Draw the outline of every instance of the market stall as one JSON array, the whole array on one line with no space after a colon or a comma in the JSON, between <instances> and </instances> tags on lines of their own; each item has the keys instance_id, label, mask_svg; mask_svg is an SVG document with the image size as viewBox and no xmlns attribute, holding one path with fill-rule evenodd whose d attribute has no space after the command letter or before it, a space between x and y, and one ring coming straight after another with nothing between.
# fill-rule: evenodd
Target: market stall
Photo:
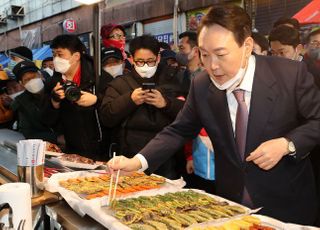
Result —
<instances>
[{"instance_id":1,"label":"market stall","mask_svg":"<svg viewBox=\"0 0 320 230\"><path fill-rule=\"evenodd\" d=\"M136 172L129 175L118 175L115 179L106 171L104 162L95 162L87 158L76 155L59 153L55 146L46 145L50 148L45 150L47 154L44 163L45 191L42 196L32 199L33 221L33 229L41 227L45 229L53 228L76 229L113 229L117 230L134 229L190 229L194 230L205 229L240 230L244 229L253 230L257 229L272 230L288 229L293 230L311 230L316 228L285 223L266 216L256 214L257 210L253 210L229 200L197 190L183 188L185 184L183 179L173 181L156 175L148 175ZM0 184L17 181L17 154L13 144L0 144Z\"/></svg>"}]
</instances>

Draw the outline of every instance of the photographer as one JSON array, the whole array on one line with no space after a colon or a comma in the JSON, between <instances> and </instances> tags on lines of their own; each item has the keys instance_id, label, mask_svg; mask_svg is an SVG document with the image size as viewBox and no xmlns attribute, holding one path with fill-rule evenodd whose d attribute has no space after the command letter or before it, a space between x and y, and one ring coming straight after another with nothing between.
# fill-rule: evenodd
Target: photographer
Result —
<instances>
[{"instance_id":1,"label":"photographer","mask_svg":"<svg viewBox=\"0 0 320 230\"><path fill-rule=\"evenodd\" d=\"M97 98L94 94L95 88L93 61L89 56L85 54L85 48L77 36L71 35L62 35L55 37L51 44L53 51L53 59L55 71L53 77L47 83L45 88L49 99L51 101L50 105L46 110L46 120L50 123L60 123L62 127L66 142L66 153L75 153L97 160L103 159L102 153L100 148L101 136L101 131L96 108Z\"/></svg>"},{"instance_id":2,"label":"photographer","mask_svg":"<svg viewBox=\"0 0 320 230\"><path fill-rule=\"evenodd\" d=\"M159 52L160 48L158 41L154 38L145 34L144 36L134 38L130 43L130 52L133 58L134 67L131 72L115 79L111 81L105 93L100 110L100 116L104 125L114 129L113 135L114 140L119 146L119 153L129 157L139 151L159 132L173 121L185 102L176 98L180 95L180 88L178 80L176 77L176 70L165 65L159 64L160 60ZM177 178L178 174L176 170L175 158L171 156L155 173L173 179Z\"/></svg>"}]
</instances>

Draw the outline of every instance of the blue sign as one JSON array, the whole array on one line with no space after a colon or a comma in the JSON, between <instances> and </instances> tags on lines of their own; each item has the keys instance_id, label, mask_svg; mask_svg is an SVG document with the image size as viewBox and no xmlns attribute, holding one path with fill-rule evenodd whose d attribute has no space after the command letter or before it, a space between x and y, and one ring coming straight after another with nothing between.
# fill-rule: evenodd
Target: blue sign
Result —
<instances>
[{"instance_id":1,"label":"blue sign","mask_svg":"<svg viewBox=\"0 0 320 230\"><path fill-rule=\"evenodd\" d=\"M173 33L167 33L163 34L155 35L153 36L160 42L164 42L169 44L173 42Z\"/></svg>"}]
</instances>

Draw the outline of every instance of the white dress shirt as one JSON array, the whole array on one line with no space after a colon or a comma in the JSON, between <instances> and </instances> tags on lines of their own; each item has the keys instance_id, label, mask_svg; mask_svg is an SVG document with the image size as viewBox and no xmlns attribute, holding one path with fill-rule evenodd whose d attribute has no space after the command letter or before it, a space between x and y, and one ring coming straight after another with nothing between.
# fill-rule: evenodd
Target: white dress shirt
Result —
<instances>
[{"instance_id":1,"label":"white dress shirt","mask_svg":"<svg viewBox=\"0 0 320 230\"><path fill-rule=\"evenodd\" d=\"M245 102L247 106L249 113L251 97L253 82L256 63L256 58L252 55L249 57L248 66L242 81L239 86L235 89L241 89L245 91ZM234 95L231 90L229 92L227 89L226 93L229 110L232 123L233 131L235 134L235 127L236 115L238 104ZM139 153L135 155L140 161L142 166L140 170L138 171L145 171L148 167L148 163L144 156Z\"/></svg>"},{"instance_id":2,"label":"white dress shirt","mask_svg":"<svg viewBox=\"0 0 320 230\"><path fill-rule=\"evenodd\" d=\"M245 91L245 102L247 106L248 110L249 113L250 109L250 105L251 97L253 82L256 63L255 57L252 55L249 57L248 66L242 81L238 87L235 89L240 89ZM235 128L236 116L238 104L234 95L231 91L227 90L226 93L229 110L231 120L233 129L234 134L235 132Z\"/></svg>"}]
</instances>

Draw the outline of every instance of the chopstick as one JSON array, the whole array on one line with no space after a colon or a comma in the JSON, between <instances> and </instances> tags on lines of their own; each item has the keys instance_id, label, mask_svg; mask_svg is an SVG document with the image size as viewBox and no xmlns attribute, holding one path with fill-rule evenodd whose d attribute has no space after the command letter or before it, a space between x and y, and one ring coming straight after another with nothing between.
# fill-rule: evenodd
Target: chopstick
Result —
<instances>
[{"instance_id":1,"label":"chopstick","mask_svg":"<svg viewBox=\"0 0 320 230\"><path fill-rule=\"evenodd\" d=\"M113 176L111 173L110 177L111 175L110 182L108 197L107 206L108 206L110 205L112 196L111 197L112 188L113 180ZM114 151L113 154L112 166L114 166L114 162L116 154Z\"/></svg>"},{"instance_id":2,"label":"chopstick","mask_svg":"<svg viewBox=\"0 0 320 230\"><path fill-rule=\"evenodd\" d=\"M120 169L117 170L116 180L115 184L114 191L112 199L113 201L115 199L117 186L119 178L120 173ZM122 159L121 155L120 158L119 163L121 163Z\"/></svg>"},{"instance_id":3,"label":"chopstick","mask_svg":"<svg viewBox=\"0 0 320 230\"><path fill-rule=\"evenodd\" d=\"M113 191L113 194L111 194L112 192L113 179L113 175L111 173L110 184L108 197L107 206L109 206L114 199L115 201L116 195L117 187L119 179L120 173L120 169L118 169L117 172L115 183ZM116 155L115 151L113 154L112 166L114 166L114 159ZM120 159L119 163L121 163L122 159L121 155L120 157Z\"/></svg>"}]
</instances>

